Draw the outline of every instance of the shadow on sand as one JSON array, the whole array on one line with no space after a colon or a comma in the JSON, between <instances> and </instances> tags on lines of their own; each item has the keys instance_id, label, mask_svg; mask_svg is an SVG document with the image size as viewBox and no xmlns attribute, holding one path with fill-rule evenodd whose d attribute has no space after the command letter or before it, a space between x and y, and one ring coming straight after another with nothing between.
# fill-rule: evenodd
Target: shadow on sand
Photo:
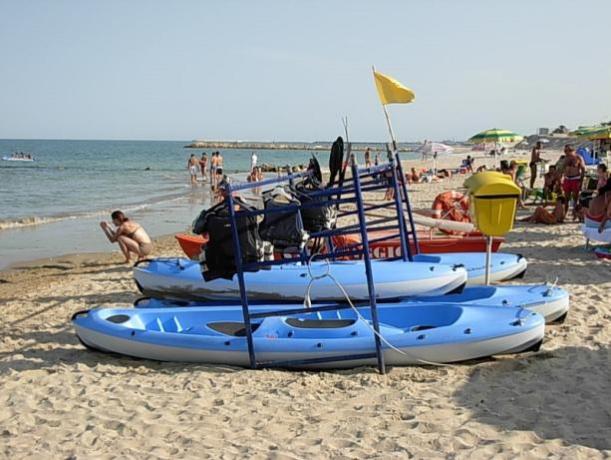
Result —
<instances>
[{"instance_id":1,"label":"shadow on sand","mask_svg":"<svg viewBox=\"0 0 611 460\"><path fill-rule=\"evenodd\" d=\"M465 385L455 392L454 396L458 403L471 411L479 422L500 427L504 430L531 430L545 440L561 439L570 444L575 444L602 450L611 448L611 353L609 348L591 349L580 347L564 347L524 359L492 363L475 368Z\"/></svg>"},{"instance_id":2,"label":"shadow on sand","mask_svg":"<svg viewBox=\"0 0 611 460\"><path fill-rule=\"evenodd\" d=\"M50 371L60 365L74 366L78 364L93 368L102 365L116 366L127 369L132 368L145 368L156 373L169 374L198 371L217 373L234 372L241 369L235 367L219 365L208 365L192 363L176 363L162 362L126 357L121 355L90 350L84 347L79 341L71 324L61 328L19 332L4 333L5 339L23 343L16 346L9 352L0 352L0 375L26 371L46 369ZM113 373L110 368L103 371Z\"/></svg>"}]
</instances>

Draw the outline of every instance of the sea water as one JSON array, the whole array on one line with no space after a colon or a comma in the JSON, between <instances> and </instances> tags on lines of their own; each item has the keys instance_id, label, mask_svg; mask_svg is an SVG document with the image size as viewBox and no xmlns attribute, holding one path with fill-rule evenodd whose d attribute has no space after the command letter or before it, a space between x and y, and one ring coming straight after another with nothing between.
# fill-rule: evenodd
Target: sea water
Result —
<instances>
[{"instance_id":1,"label":"sea water","mask_svg":"<svg viewBox=\"0 0 611 460\"><path fill-rule=\"evenodd\" d=\"M192 152L199 158L204 150L210 159L211 149L185 149L186 142L162 141L92 141L70 140L0 140L0 157L21 151L33 154L35 162L16 162L0 161L0 269L17 262L72 253L94 252L112 249L98 225L100 220L109 220L109 212L119 209L143 225L152 236L184 231L198 214L211 203L210 186L204 182L194 186L190 184L187 161ZM305 151L257 150L258 164L293 165L306 164L312 153ZM224 157L224 172L229 175L249 171L251 150L219 149ZM324 166L328 161L328 152L316 153Z\"/></svg>"}]
</instances>

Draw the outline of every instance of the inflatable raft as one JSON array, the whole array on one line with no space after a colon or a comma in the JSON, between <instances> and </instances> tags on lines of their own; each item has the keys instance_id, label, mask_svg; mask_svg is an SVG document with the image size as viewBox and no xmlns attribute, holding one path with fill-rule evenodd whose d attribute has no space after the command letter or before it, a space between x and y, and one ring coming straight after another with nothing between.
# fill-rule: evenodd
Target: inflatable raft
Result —
<instances>
[{"instance_id":1,"label":"inflatable raft","mask_svg":"<svg viewBox=\"0 0 611 460\"><path fill-rule=\"evenodd\" d=\"M162 361L197 362L243 366L250 365L241 307L184 307L171 309L144 308L140 309L104 308L75 313L72 320L78 337L85 346L102 351L118 353L129 356ZM500 308L483 306L428 305L379 309L378 313L383 340L382 347L387 365L403 365L458 362L491 356L539 349L544 333L544 318L539 314L517 307ZM338 361L296 366L302 368L342 368L376 364L376 358L340 359L348 355L371 354L375 349L369 309L364 307L359 318L353 310L343 310L341 318L336 317L337 312L324 312L286 316L267 317L253 322L253 339L257 362L262 365L280 361L283 367L293 367L287 361L338 357Z\"/></svg>"},{"instance_id":2,"label":"inflatable raft","mask_svg":"<svg viewBox=\"0 0 611 460\"><path fill-rule=\"evenodd\" d=\"M134 278L139 289L145 296L193 300L238 300L240 296L237 274L232 279L218 278L208 281L204 281L199 263L186 259L174 258L170 259L155 259L138 264L134 269ZM395 299L416 295L439 295L461 289L467 280L467 271L461 267L445 265L430 261L410 262L396 261L372 261L373 278L375 285L376 297L381 300ZM249 300L294 301L303 302L310 276L307 265L292 263L244 273ZM363 261L340 261L331 263L313 262L310 268L312 275L316 277L329 272L343 287L354 301L369 300L365 267ZM344 301L344 296L331 278L325 277L315 281L311 291L312 301Z\"/></svg>"}]
</instances>

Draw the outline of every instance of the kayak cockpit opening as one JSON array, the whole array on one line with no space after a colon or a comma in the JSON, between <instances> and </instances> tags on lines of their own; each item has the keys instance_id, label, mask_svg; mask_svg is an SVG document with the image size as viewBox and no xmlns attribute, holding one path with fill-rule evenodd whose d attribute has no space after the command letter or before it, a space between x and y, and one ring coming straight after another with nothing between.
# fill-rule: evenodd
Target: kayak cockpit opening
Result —
<instances>
[{"instance_id":1,"label":"kayak cockpit opening","mask_svg":"<svg viewBox=\"0 0 611 460\"><path fill-rule=\"evenodd\" d=\"M229 335L237 337L246 337L246 328L244 323L242 322L224 321L226 322L212 322L207 324L207 327L213 330L222 334ZM261 323L251 323L251 329L253 333L258 329Z\"/></svg>"}]
</instances>

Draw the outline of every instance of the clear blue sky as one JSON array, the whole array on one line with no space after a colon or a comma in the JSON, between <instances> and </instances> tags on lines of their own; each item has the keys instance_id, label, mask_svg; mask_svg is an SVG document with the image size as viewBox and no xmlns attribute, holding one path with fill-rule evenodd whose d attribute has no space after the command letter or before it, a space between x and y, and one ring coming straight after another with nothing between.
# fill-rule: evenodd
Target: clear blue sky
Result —
<instances>
[{"instance_id":1,"label":"clear blue sky","mask_svg":"<svg viewBox=\"0 0 611 460\"><path fill-rule=\"evenodd\" d=\"M387 140L387 132L371 74L371 64L415 90L416 100L414 104L389 106L399 140L462 139L493 126L531 134L537 127L594 123L611 117L611 62L609 58L611 0L562 1L534 0L494 1L490 0L352 1L66 1L0 0L0 138L160 139L329 140L342 133L341 116L348 115L353 140Z\"/></svg>"}]
</instances>

